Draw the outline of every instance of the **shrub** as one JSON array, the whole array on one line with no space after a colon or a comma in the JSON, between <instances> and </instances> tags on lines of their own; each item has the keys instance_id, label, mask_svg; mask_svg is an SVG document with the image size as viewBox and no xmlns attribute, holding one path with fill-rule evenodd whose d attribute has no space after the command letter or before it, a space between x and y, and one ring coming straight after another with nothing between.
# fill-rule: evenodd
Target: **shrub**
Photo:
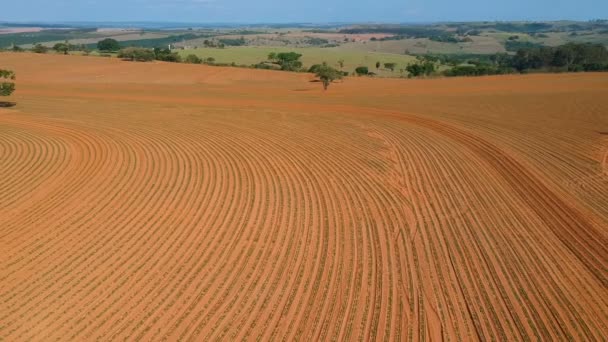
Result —
<instances>
[{"instance_id":1,"label":"shrub","mask_svg":"<svg viewBox=\"0 0 608 342\"><path fill-rule=\"evenodd\" d=\"M308 70L309 73L315 73L319 70L322 65L323 64L315 64L311 66Z\"/></svg>"},{"instance_id":2,"label":"shrub","mask_svg":"<svg viewBox=\"0 0 608 342\"><path fill-rule=\"evenodd\" d=\"M155 60L155 55L153 50L141 48L130 47L120 50L118 54L118 57L126 60L137 61L143 62Z\"/></svg>"},{"instance_id":3,"label":"shrub","mask_svg":"<svg viewBox=\"0 0 608 342\"><path fill-rule=\"evenodd\" d=\"M47 47L40 44L36 44L32 49L33 52L42 54L47 53L49 49Z\"/></svg>"},{"instance_id":4,"label":"shrub","mask_svg":"<svg viewBox=\"0 0 608 342\"><path fill-rule=\"evenodd\" d=\"M433 36L429 37L429 40L438 42L449 43L458 43L459 41L458 39L453 36L449 35L435 35L437 36Z\"/></svg>"},{"instance_id":5,"label":"shrub","mask_svg":"<svg viewBox=\"0 0 608 342\"><path fill-rule=\"evenodd\" d=\"M0 96L9 96L13 93L15 89L15 85L14 82L7 82L10 81L14 81L16 78L14 72L13 72L9 70L4 70L0 69Z\"/></svg>"},{"instance_id":6,"label":"shrub","mask_svg":"<svg viewBox=\"0 0 608 342\"><path fill-rule=\"evenodd\" d=\"M368 67L364 66L360 66L355 69L355 73L360 76L363 75L367 75L369 74L369 70Z\"/></svg>"},{"instance_id":7,"label":"shrub","mask_svg":"<svg viewBox=\"0 0 608 342\"><path fill-rule=\"evenodd\" d=\"M426 60L428 61L420 61L415 63L411 63L406 66L406 70L408 71L410 77L429 76L435 72L435 65L433 62Z\"/></svg>"},{"instance_id":8,"label":"shrub","mask_svg":"<svg viewBox=\"0 0 608 342\"><path fill-rule=\"evenodd\" d=\"M153 52L156 60L170 62L181 62L181 56L180 56L175 52L171 52L171 50L167 48L154 48Z\"/></svg>"},{"instance_id":9,"label":"shrub","mask_svg":"<svg viewBox=\"0 0 608 342\"><path fill-rule=\"evenodd\" d=\"M583 64L583 70L586 71L608 71L608 62L603 64L601 63L591 63Z\"/></svg>"},{"instance_id":10,"label":"shrub","mask_svg":"<svg viewBox=\"0 0 608 342\"><path fill-rule=\"evenodd\" d=\"M245 37L241 37L237 39L227 39L229 38L223 39L219 39L220 44L222 44L226 46L242 46L246 45L246 40L243 38Z\"/></svg>"},{"instance_id":11,"label":"shrub","mask_svg":"<svg viewBox=\"0 0 608 342\"><path fill-rule=\"evenodd\" d=\"M255 64L254 63L251 67L255 69L264 69L269 70L276 69L276 68L269 64L262 62L261 63Z\"/></svg>"},{"instance_id":12,"label":"shrub","mask_svg":"<svg viewBox=\"0 0 608 342\"><path fill-rule=\"evenodd\" d=\"M527 41L513 40L509 40L505 42L505 49L508 51L516 51L522 49L526 49L537 48L543 45L541 44L535 43Z\"/></svg>"},{"instance_id":13,"label":"shrub","mask_svg":"<svg viewBox=\"0 0 608 342\"><path fill-rule=\"evenodd\" d=\"M193 54L189 54L185 59L184 61L185 63L194 64L200 64L204 61L202 59L197 56Z\"/></svg>"},{"instance_id":14,"label":"shrub","mask_svg":"<svg viewBox=\"0 0 608 342\"><path fill-rule=\"evenodd\" d=\"M396 63L384 63L384 67L389 70L394 71L395 67L396 67Z\"/></svg>"},{"instance_id":15,"label":"shrub","mask_svg":"<svg viewBox=\"0 0 608 342\"><path fill-rule=\"evenodd\" d=\"M511 72L511 69L501 68L490 65L484 64L477 65L470 65L456 66L451 69L444 72L444 75L449 77L460 76L474 76L493 75L506 74Z\"/></svg>"},{"instance_id":16,"label":"shrub","mask_svg":"<svg viewBox=\"0 0 608 342\"><path fill-rule=\"evenodd\" d=\"M98 50L102 51L106 51L110 52L119 51L121 47L119 43L114 39L108 38L98 42L97 45Z\"/></svg>"},{"instance_id":17,"label":"shrub","mask_svg":"<svg viewBox=\"0 0 608 342\"><path fill-rule=\"evenodd\" d=\"M61 53L65 55L67 55L69 50L70 50L70 45L67 43L58 43L53 46L53 50L54 50L59 53Z\"/></svg>"}]
</instances>

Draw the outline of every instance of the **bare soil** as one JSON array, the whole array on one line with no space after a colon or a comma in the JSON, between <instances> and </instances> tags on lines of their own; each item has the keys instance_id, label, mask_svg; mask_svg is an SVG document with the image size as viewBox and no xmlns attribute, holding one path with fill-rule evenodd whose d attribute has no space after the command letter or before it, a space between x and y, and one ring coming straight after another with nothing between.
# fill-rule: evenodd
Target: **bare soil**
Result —
<instances>
[{"instance_id":1,"label":"bare soil","mask_svg":"<svg viewBox=\"0 0 608 342\"><path fill-rule=\"evenodd\" d=\"M19 89L10 99L18 106L0 109L0 339L8 341L95 340L441 340L603 340L608 334L608 143L602 132L608 132L608 79L605 74L565 74L417 80L350 78L330 86L327 92L307 74L162 63L131 63L109 58L2 53L0 66L17 71Z\"/></svg>"}]
</instances>

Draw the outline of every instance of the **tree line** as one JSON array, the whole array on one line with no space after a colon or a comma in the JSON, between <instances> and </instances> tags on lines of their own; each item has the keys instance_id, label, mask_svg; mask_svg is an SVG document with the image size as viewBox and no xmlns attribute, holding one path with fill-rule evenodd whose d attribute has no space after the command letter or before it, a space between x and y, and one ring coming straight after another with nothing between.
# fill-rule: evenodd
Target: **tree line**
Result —
<instances>
[{"instance_id":1,"label":"tree line","mask_svg":"<svg viewBox=\"0 0 608 342\"><path fill-rule=\"evenodd\" d=\"M555 47L538 46L520 49L514 54L504 53L484 56L480 55L469 58L462 58L458 56L441 55L439 56L433 55L417 56L417 62L407 66L410 77L419 77L437 74L437 67L443 65L451 67L440 74L447 77L457 76L475 76L538 72L575 72L608 71L608 51L604 45L589 43L569 43Z\"/></svg>"}]
</instances>

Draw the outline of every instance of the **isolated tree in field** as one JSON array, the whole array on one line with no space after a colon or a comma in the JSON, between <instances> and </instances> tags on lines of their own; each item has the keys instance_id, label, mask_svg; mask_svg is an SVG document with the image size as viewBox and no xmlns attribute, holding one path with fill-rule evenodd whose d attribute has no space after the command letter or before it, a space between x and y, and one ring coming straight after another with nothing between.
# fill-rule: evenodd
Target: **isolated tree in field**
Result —
<instances>
[{"instance_id":1,"label":"isolated tree in field","mask_svg":"<svg viewBox=\"0 0 608 342\"><path fill-rule=\"evenodd\" d=\"M13 81L16 79L14 72L7 70L0 69L0 96L10 96L15 90L15 85ZM2 103L1 101L0 104Z\"/></svg>"},{"instance_id":2,"label":"isolated tree in field","mask_svg":"<svg viewBox=\"0 0 608 342\"><path fill-rule=\"evenodd\" d=\"M121 48L119 42L114 39L108 38L98 42L97 45L98 50L102 51L111 52L117 51Z\"/></svg>"},{"instance_id":3,"label":"isolated tree in field","mask_svg":"<svg viewBox=\"0 0 608 342\"><path fill-rule=\"evenodd\" d=\"M384 63L384 67L387 69L391 70L391 72L394 71L395 67L396 67L396 63L389 62L391 63Z\"/></svg>"},{"instance_id":4,"label":"isolated tree in field","mask_svg":"<svg viewBox=\"0 0 608 342\"><path fill-rule=\"evenodd\" d=\"M340 59L339 61L338 59L338 64L341 70L342 69L343 69L345 61L343 60L345 59Z\"/></svg>"},{"instance_id":5,"label":"isolated tree in field","mask_svg":"<svg viewBox=\"0 0 608 342\"><path fill-rule=\"evenodd\" d=\"M379 61L377 62L376 63L376 69L379 69L381 64Z\"/></svg>"},{"instance_id":6,"label":"isolated tree in field","mask_svg":"<svg viewBox=\"0 0 608 342\"><path fill-rule=\"evenodd\" d=\"M341 72L329 66L325 62L316 69L316 76L320 79L323 85L325 91L333 81L340 79L343 77Z\"/></svg>"},{"instance_id":7,"label":"isolated tree in field","mask_svg":"<svg viewBox=\"0 0 608 342\"><path fill-rule=\"evenodd\" d=\"M61 53L65 55L67 55L70 48L69 44L67 43L58 43L53 46L53 50L54 50L59 53Z\"/></svg>"},{"instance_id":8,"label":"isolated tree in field","mask_svg":"<svg viewBox=\"0 0 608 342\"><path fill-rule=\"evenodd\" d=\"M363 75L367 75L369 74L369 70L368 67L362 66L355 68L355 73L360 76Z\"/></svg>"}]
</instances>

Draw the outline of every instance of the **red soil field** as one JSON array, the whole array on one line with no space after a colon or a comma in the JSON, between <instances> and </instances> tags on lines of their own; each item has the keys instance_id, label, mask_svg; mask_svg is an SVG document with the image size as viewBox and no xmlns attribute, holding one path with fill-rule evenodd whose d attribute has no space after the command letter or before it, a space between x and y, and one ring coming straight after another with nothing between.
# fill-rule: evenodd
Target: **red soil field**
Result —
<instances>
[{"instance_id":1,"label":"red soil field","mask_svg":"<svg viewBox=\"0 0 608 342\"><path fill-rule=\"evenodd\" d=\"M307 74L162 63L134 63L105 58L0 53L0 67L17 71L18 91L9 99L18 103L13 109L0 108L0 341L93 340L391 340L605 340L608 333L608 77L604 74L562 74L419 80L352 78L332 85L327 92Z\"/></svg>"}]
</instances>

